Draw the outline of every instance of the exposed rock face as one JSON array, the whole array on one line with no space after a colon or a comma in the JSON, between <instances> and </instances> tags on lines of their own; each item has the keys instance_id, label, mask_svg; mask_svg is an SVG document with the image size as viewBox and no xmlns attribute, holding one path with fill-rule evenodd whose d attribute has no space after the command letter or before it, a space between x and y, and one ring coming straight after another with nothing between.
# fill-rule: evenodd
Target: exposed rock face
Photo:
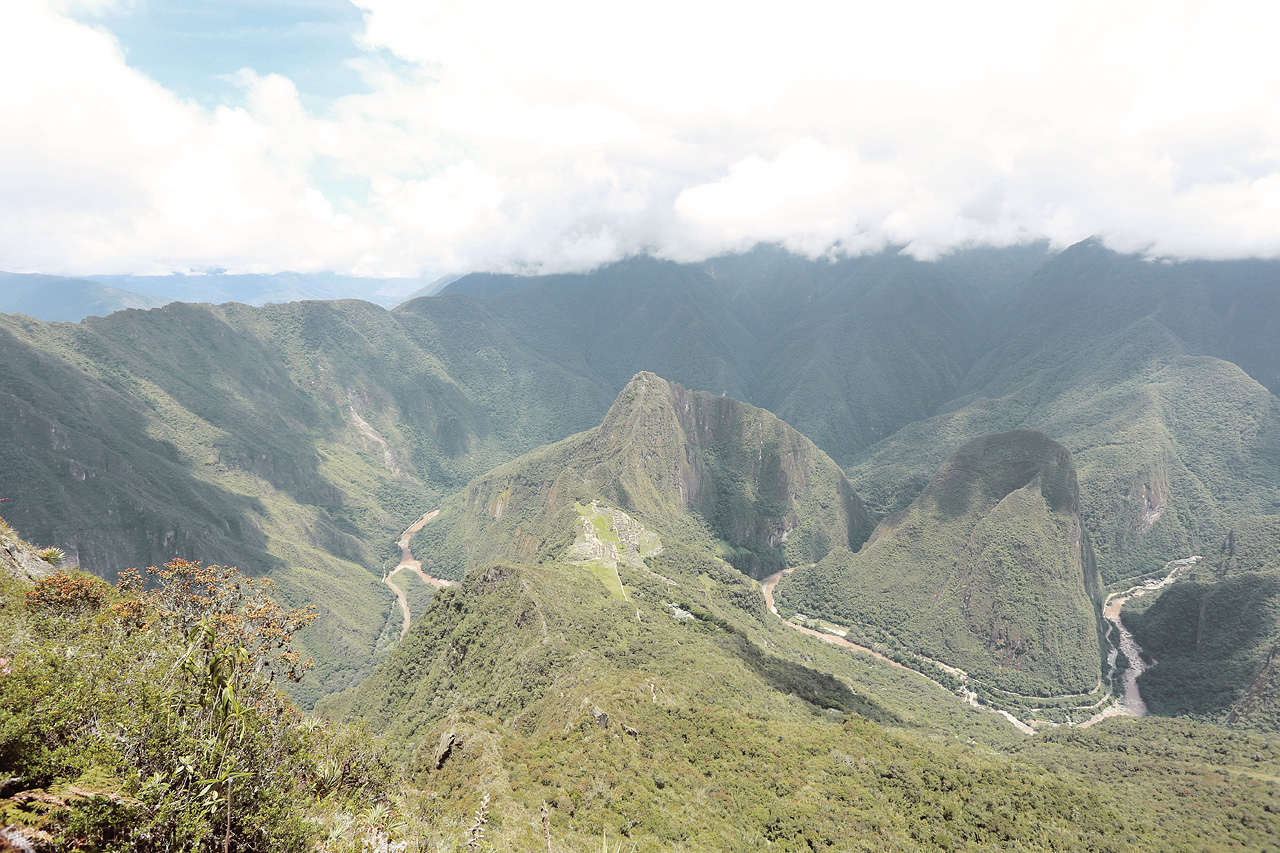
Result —
<instances>
[{"instance_id":1,"label":"exposed rock face","mask_svg":"<svg viewBox=\"0 0 1280 853\"><path fill-rule=\"evenodd\" d=\"M436 770L440 770L448 760L455 747L460 745L461 739L457 733L452 731L447 731L442 733L435 751L434 762L434 766Z\"/></svg>"},{"instance_id":2,"label":"exposed rock face","mask_svg":"<svg viewBox=\"0 0 1280 853\"><path fill-rule=\"evenodd\" d=\"M35 548L24 541L0 518L0 570L13 577L25 580L34 580L54 572L53 567L38 555Z\"/></svg>"}]
</instances>

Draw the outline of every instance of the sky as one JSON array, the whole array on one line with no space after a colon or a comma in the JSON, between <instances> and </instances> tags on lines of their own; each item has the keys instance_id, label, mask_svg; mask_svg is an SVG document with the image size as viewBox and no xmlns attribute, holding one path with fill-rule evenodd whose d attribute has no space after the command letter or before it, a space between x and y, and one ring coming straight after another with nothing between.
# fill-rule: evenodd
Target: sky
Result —
<instances>
[{"instance_id":1,"label":"sky","mask_svg":"<svg viewBox=\"0 0 1280 853\"><path fill-rule=\"evenodd\" d=\"M687 262L774 242L813 258L895 249L926 259L971 245L1009 245L1043 239L1061 247L1094 235L1116 250L1172 258L1280 257L1280 4L1260 2L927 2L650 0L642 5L579 0L217 0L3 0L0 4L0 270L65 274L322 271L381 276L429 276L478 270L533 273L580 271L638 253Z\"/></svg>"}]
</instances>

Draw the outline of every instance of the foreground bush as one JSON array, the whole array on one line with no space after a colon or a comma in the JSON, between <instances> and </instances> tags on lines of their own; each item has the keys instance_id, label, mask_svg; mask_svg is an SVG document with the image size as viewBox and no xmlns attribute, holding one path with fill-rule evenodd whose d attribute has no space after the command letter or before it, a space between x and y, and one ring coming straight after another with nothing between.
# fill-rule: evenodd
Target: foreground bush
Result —
<instances>
[{"instance_id":1,"label":"foreground bush","mask_svg":"<svg viewBox=\"0 0 1280 853\"><path fill-rule=\"evenodd\" d=\"M118 588L79 572L59 572L31 584L0 580L0 740L0 826L20 826L35 842L53 847L92 850L242 850L297 851L311 849L319 832L315 819L318 803L337 809L343 799L365 804L385 798L395 776L392 767L352 737L306 721L274 685L275 679L298 678L307 665L291 647L291 635L314 617L309 610L283 610L270 597L270 584L243 578L233 569L177 560L151 571L151 590L138 573L126 573Z\"/></svg>"}]
</instances>

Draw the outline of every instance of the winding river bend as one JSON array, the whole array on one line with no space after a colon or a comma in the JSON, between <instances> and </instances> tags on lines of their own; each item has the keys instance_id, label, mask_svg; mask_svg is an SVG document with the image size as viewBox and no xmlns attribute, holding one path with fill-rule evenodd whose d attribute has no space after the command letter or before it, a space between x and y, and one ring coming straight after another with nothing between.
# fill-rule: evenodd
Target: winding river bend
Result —
<instances>
[{"instance_id":1,"label":"winding river bend","mask_svg":"<svg viewBox=\"0 0 1280 853\"><path fill-rule=\"evenodd\" d=\"M401 638L407 633L411 620L411 614L405 590L395 585L392 581L393 576L402 569L410 569L425 583L438 589L452 585L452 582L433 577L424 571L419 560L413 557L409 547L412 537L440 512L436 509L427 512L405 530L396 541L401 553L400 560L396 567L387 572L381 581L392 590L398 600L402 613Z\"/></svg>"},{"instance_id":2,"label":"winding river bend","mask_svg":"<svg viewBox=\"0 0 1280 853\"><path fill-rule=\"evenodd\" d=\"M1108 623L1107 638L1111 646L1108 658L1109 668L1113 670L1118 660L1118 651L1124 654L1129 663L1122 680L1122 695L1079 727L1087 727L1113 716L1145 716L1148 710L1137 686L1137 678L1149 668L1143 658L1142 649L1122 622L1120 616L1123 605L1132 599L1163 588L1171 583L1179 570L1200 561L1199 555L1165 563L1165 576L1158 580L1152 579L1121 592L1114 593L1105 600L1103 614ZM840 636L814 630L783 619L790 628L824 641L870 655L901 668L906 667L869 648L852 643ZM779 617L773 594L778 580L793 569L789 569L772 574L761 582L762 592L770 612ZM992 708L987 709L1003 716L1024 733L1035 733L1034 729L1007 712ZM1104 703L1111 696L1109 692L1098 704ZM910 670L931 681L928 676L915 670ZM970 693L970 703L976 705L975 697Z\"/></svg>"},{"instance_id":3,"label":"winding river bend","mask_svg":"<svg viewBox=\"0 0 1280 853\"><path fill-rule=\"evenodd\" d=\"M1147 707L1141 696L1137 683L1138 678L1149 668L1143 657L1141 648L1121 620L1121 611L1125 603L1132 599L1163 588L1172 583L1179 570L1199 562L1200 556L1194 556L1165 563L1165 576L1158 580L1152 579L1122 592L1113 593L1105 600L1103 616L1109 623L1106 636L1112 647L1107 661L1113 670L1118 658L1117 651L1122 652L1128 661L1128 666L1123 676L1121 694L1114 703L1081 725L1085 728L1111 716L1130 716L1139 717L1147 715Z\"/></svg>"},{"instance_id":4,"label":"winding river bend","mask_svg":"<svg viewBox=\"0 0 1280 853\"><path fill-rule=\"evenodd\" d=\"M794 630L819 639L830 644L836 645L869 655L893 666L913 673L948 692L946 687L923 673L902 664L868 647L853 643L841 636L808 628L785 619L782 622ZM1034 734L1036 730L1006 711L981 705L977 702L976 694L967 693L968 702L973 706L1000 715L1025 734ZM773 593L779 578L795 569L787 569L770 575L762 581L762 592L771 613L780 618L774 602ZM935 661L930 661L955 674L963 674L962 672Z\"/></svg>"}]
</instances>

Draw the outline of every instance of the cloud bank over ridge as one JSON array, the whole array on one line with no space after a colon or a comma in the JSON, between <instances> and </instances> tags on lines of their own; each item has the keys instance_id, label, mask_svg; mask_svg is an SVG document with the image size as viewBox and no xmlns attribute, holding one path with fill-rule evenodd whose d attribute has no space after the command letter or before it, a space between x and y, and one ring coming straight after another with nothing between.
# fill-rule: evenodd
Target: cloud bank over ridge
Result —
<instances>
[{"instance_id":1,"label":"cloud bank over ridge","mask_svg":"<svg viewBox=\"0 0 1280 853\"><path fill-rule=\"evenodd\" d=\"M322 270L390 276L454 270L578 271L640 251L687 261L774 241L806 255L858 253L897 244L924 258L973 242L1005 245L1044 237L1062 246L1096 233L1115 249L1178 257L1280 256L1280 39L1280 7L1250 3L845 3L811 0L790 5L660 0L622 7L580 0L527 3L354 0L365 11L356 64L367 88L308 110L291 79L231 68L240 98L212 108L183 99L129 64L127 51L82 2L34 0L0 10L0 111L0 269L78 274L229 268L240 271Z\"/></svg>"}]
</instances>

